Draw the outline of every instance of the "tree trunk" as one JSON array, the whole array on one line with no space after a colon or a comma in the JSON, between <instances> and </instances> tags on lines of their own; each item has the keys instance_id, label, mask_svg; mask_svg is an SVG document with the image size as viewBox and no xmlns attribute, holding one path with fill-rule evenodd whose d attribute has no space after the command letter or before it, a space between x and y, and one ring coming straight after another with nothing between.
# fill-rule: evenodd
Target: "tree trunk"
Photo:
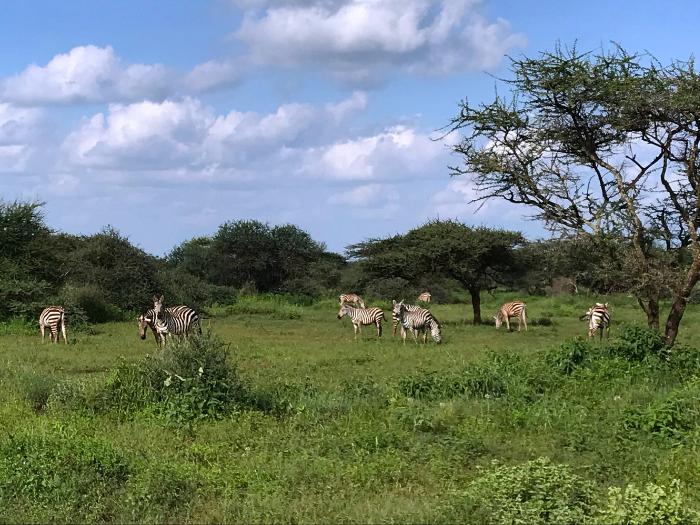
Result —
<instances>
[{"instance_id":1,"label":"tree trunk","mask_svg":"<svg viewBox=\"0 0 700 525\"><path fill-rule=\"evenodd\" d=\"M658 331L659 329L660 318L659 309L659 301L657 297L653 297L648 299L647 304L640 298L638 298L638 302L641 307L647 316L647 322L650 329Z\"/></svg>"},{"instance_id":2,"label":"tree trunk","mask_svg":"<svg viewBox=\"0 0 700 525\"><path fill-rule=\"evenodd\" d=\"M696 255L686 275L685 283L676 295L667 319L664 333L667 346L672 346L674 343L678 334L678 329L686 308L688 299L700 275L700 255Z\"/></svg>"},{"instance_id":3,"label":"tree trunk","mask_svg":"<svg viewBox=\"0 0 700 525\"><path fill-rule=\"evenodd\" d=\"M480 325L482 322L481 316L480 297L480 288L470 288L469 291L471 298L472 305L473 309L473 325Z\"/></svg>"}]
</instances>

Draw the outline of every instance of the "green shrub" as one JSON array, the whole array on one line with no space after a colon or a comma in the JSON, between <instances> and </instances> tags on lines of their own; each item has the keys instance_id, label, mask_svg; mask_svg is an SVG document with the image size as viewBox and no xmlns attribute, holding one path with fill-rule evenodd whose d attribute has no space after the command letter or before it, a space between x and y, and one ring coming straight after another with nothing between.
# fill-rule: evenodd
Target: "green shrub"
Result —
<instances>
[{"instance_id":1,"label":"green shrub","mask_svg":"<svg viewBox=\"0 0 700 525\"><path fill-rule=\"evenodd\" d=\"M76 431L57 426L54 430L46 432L27 431L7 434L0 439L0 509L4 512L12 510L15 515L25 513L22 521L33 522L88 522L108 520L112 513L111 496L124 486L131 472L131 467L123 454L106 441L81 435Z\"/></svg>"},{"instance_id":2,"label":"green shrub","mask_svg":"<svg viewBox=\"0 0 700 525\"><path fill-rule=\"evenodd\" d=\"M66 287L63 292L64 300L60 301L65 305L70 306L73 311L66 311L66 319L72 324L77 320L73 314L77 311L83 313L87 321L91 323L101 323L123 319L123 314L119 309L107 302L104 292L94 285L71 287Z\"/></svg>"},{"instance_id":3,"label":"green shrub","mask_svg":"<svg viewBox=\"0 0 700 525\"><path fill-rule=\"evenodd\" d=\"M462 507L463 513L458 519L474 523L505 524L574 524L591 523L590 517L593 509L594 492L592 484L574 473L567 464L551 464L547 458L540 458L520 465L512 466L501 466L495 460L491 470L472 482L464 494L466 504Z\"/></svg>"},{"instance_id":4,"label":"green shrub","mask_svg":"<svg viewBox=\"0 0 700 525\"><path fill-rule=\"evenodd\" d=\"M569 375L584 362L591 351L590 343L579 337L578 338L570 339L566 341L557 349L548 353L545 358L549 368L551 368L558 372Z\"/></svg>"},{"instance_id":5,"label":"green shrub","mask_svg":"<svg viewBox=\"0 0 700 525\"><path fill-rule=\"evenodd\" d=\"M633 437L638 431L675 440L682 440L687 433L695 430L700 423L700 379L694 378L681 387L673 391L664 399L655 401L646 407L636 407L628 410L623 423L623 437Z\"/></svg>"},{"instance_id":6,"label":"green shrub","mask_svg":"<svg viewBox=\"0 0 700 525\"><path fill-rule=\"evenodd\" d=\"M680 481L676 479L671 482L670 487L648 483L644 489L639 489L633 484L628 485L623 492L619 487L613 487L609 488L607 506L602 509L596 520L600 525L654 525L659 524L682 525L700 524L700 518L697 512L687 507L682 494Z\"/></svg>"},{"instance_id":7,"label":"green shrub","mask_svg":"<svg viewBox=\"0 0 700 525\"><path fill-rule=\"evenodd\" d=\"M609 350L612 355L623 357L631 361L641 361L648 356L660 356L666 349L664 342L663 336L658 332L645 327L634 325L624 327L617 339L613 340Z\"/></svg>"},{"instance_id":8,"label":"green shrub","mask_svg":"<svg viewBox=\"0 0 700 525\"><path fill-rule=\"evenodd\" d=\"M30 404L35 411L40 411L46 408L50 396L58 381L55 378L42 375L32 372L18 374L17 379L19 389L23 396Z\"/></svg>"}]
</instances>

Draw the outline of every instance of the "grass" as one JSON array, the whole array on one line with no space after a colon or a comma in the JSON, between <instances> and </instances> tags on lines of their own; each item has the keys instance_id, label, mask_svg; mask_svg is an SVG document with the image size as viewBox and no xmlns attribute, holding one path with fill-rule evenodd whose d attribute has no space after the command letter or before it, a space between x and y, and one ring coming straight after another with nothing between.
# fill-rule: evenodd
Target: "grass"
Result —
<instances>
[{"instance_id":1,"label":"grass","mask_svg":"<svg viewBox=\"0 0 700 525\"><path fill-rule=\"evenodd\" d=\"M527 484L585 487L586 499L579 504L591 518L604 515L610 487L654 487L653 504L658 491L681 491L685 508L700 509L700 425L697 351L684 347L668 362L651 354L613 355L612 349L624 350L618 337L624 323L643 323L643 316L630 298L612 297L613 338L608 344L562 343L587 332L579 317L598 297L526 297L529 318L541 320L522 334L472 324L469 305L433 305L431 309L443 324L444 345L402 345L387 322L381 341L368 326L357 343L348 319L336 320L337 300L320 301L307 306L269 297L239 299L235 305L213 309L203 327L227 345L229 368L218 377L242 381L228 405L199 410L221 391L205 381L197 383L197 353L185 355L189 364L176 365L177 359L158 361L154 340L139 341L136 322L102 324L95 334L69 331L69 345L41 345L39 334L16 328L0 333L0 522L134 522L455 522L489 510L482 502L497 500L507 520L513 481L507 491L500 488L501 478ZM133 389L149 388L148 403L118 408L97 403L117 377L124 389L126 372L148 376L149 383L135 377ZM692 305L683 321L680 343L691 346L700 334L700 311ZM159 367L184 378L176 395L160 384ZM484 318L513 295L484 296ZM580 507L561 494L568 503L553 505L561 519ZM543 517L538 499L527 510ZM389 300L383 306L390 320Z\"/></svg>"}]
</instances>

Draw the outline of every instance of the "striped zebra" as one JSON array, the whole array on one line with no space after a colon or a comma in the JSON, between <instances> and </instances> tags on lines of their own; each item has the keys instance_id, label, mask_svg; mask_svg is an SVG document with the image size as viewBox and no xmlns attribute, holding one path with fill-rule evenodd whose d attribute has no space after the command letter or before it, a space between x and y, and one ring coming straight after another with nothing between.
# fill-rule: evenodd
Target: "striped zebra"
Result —
<instances>
[{"instance_id":1,"label":"striped zebra","mask_svg":"<svg viewBox=\"0 0 700 525\"><path fill-rule=\"evenodd\" d=\"M382 331L382 322L384 319L384 313L382 309L376 307L364 308L357 308L342 304L337 315L337 319L342 319L342 317L346 316L350 317L354 328L355 339L356 341L358 332L361 333L361 326L374 324L376 327L378 337L381 337Z\"/></svg>"},{"instance_id":2,"label":"striped zebra","mask_svg":"<svg viewBox=\"0 0 700 525\"><path fill-rule=\"evenodd\" d=\"M400 321L398 313L393 307L392 310L392 327L393 331L392 333L392 337L396 336L397 329L400 324ZM411 312L415 312L420 310L424 310L424 308L418 305L407 304L402 301L400 302L404 304L406 311ZM392 305L398 304L394 299Z\"/></svg>"},{"instance_id":3,"label":"striped zebra","mask_svg":"<svg viewBox=\"0 0 700 525\"><path fill-rule=\"evenodd\" d=\"M610 316L608 303L596 303L593 307L589 308L585 314L579 319L589 321L588 328L588 338L590 339L594 337L596 331L600 331L600 340L602 341L604 331L609 339L610 327Z\"/></svg>"},{"instance_id":4,"label":"striped zebra","mask_svg":"<svg viewBox=\"0 0 700 525\"><path fill-rule=\"evenodd\" d=\"M442 340L440 326L438 321L429 310L418 308L412 311L408 310L409 305L393 300L392 317L398 318L401 325L401 337L405 345L407 331L410 331L413 336L416 343L418 342L418 333L422 331L424 343L427 343L428 331L430 331L432 337L435 342L439 344Z\"/></svg>"},{"instance_id":5,"label":"striped zebra","mask_svg":"<svg viewBox=\"0 0 700 525\"><path fill-rule=\"evenodd\" d=\"M418 296L417 301L419 302L423 302L427 303L431 302L431 294L428 292L423 292Z\"/></svg>"},{"instance_id":6,"label":"striped zebra","mask_svg":"<svg viewBox=\"0 0 700 525\"><path fill-rule=\"evenodd\" d=\"M352 304L357 307L364 309L365 307L365 303L359 295L355 294L342 294L339 296L340 306L342 306L345 304Z\"/></svg>"},{"instance_id":7,"label":"striped zebra","mask_svg":"<svg viewBox=\"0 0 700 525\"><path fill-rule=\"evenodd\" d=\"M506 303L501 306L498 312L494 317L495 325L497 329L505 322L508 331L511 331L510 324L510 318L518 318L518 331L521 331L521 326L524 325L527 332L526 305L521 301L511 301L513 302Z\"/></svg>"},{"instance_id":8,"label":"striped zebra","mask_svg":"<svg viewBox=\"0 0 700 525\"><path fill-rule=\"evenodd\" d=\"M65 311L63 307L59 306L49 306L42 311L39 317L39 323L42 339L42 344L45 340L45 331L48 327L51 342L59 343L59 328L61 332L65 343L67 345L67 340L65 324Z\"/></svg>"},{"instance_id":9,"label":"striped zebra","mask_svg":"<svg viewBox=\"0 0 700 525\"><path fill-rule=\"evenodd\" d=\"M163 308L163 296L153 296L154 307L138 318L139 332L140 339L146 339L146 328L150 327L159 346L165 346L169 334L181 336L187 336L195 326L201 335L201 326L199 317L195 310L187 306L182 305L173 307Z\"/></svg>"}]
</instances>

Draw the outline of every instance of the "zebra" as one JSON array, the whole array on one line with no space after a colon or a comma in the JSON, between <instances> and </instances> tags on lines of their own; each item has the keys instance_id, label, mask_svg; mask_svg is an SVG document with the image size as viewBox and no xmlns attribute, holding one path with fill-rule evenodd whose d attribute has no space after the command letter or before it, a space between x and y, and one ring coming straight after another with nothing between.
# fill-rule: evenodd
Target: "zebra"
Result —
<instances>
[{"instance_id":1,"label":"zebra","mask_svg":"<svg viewBox=\"0 0 700 525\"><path fill-rule=\"evenodd\" d=\"M42 338L42 344L45 340L45 329L48 328L51 342L59 343L59 336L58 332L60 328L65 344L68 344L67 340L65 324L65 311L63 307L59 306L49 306L42 311L39 317L39 325Z\"/></svg>"},{"instance_id":2,"label":"zebra","mask_svg":"<svg viewBox=\"0 0 700 525\"><path fill-rule=\"evenodd\" d=\"M518 331L521 331L521 326L524 325L527 332L526 305L521 301L511 301L513 302L506 303L502 305L497 313L494 317L495 325L497 329L505 322L508 331L511 331L509 318L518 317Z\"/></svg>"},{"instance_id":3,"label":"zebra","mask_svg":"<svg viewBox=\"0 0 700 525\"><path fill-rule=\"evenodd\" d=\"M393 301L392 316L398 318L401 325L401 335L404 345L406 341L406 334L407 330L411 332L416 343L418 342L418 332L423 332L423 342L427 344L428 331L430 331L432 337L437 344L441 343L442 339L439 321L434 317L430 311L422 308L418 308L412 311L408 310L406 303Z\"/></svg>"},{"instance_id":4,"label":"zebra","mask_svg":"<svg viewBox=\"0 0 700 525\"><path fill-rule=\"evenodd\" d=\"M610 316L608 303L596 303L593 307L589 308L585 314L578 319L582 320L586 320L589 322L588 327L588 338L590 339L594 337L596 331L600 331L600 340L602 341L604 331L609 339L610 331Z\"/></svg>"},{"instance_id":5,"label":"zebra","mask_svg":"<svg viewBox=\"0 0 700 525\"><path fill-rule=\"evenodd\" d=\"M365 309L365 303L359 295L355 294L342 294L339 296L340 306L342 306L345 304L352 304L360 308Z\"/></svg>"},{"instance_id":6,"label":"zebra","mask_svg":"<svg viewBox=\"0 0 700 525\"><path fill-rule=\"evenodd\" d=\"M196 326L197 330L201 335L201 326L198 315L194 309L183 305L173 307L163 308L163 296L153 296L154 307L138 318L139 332L140 339L146 339L146 328L150 327L159 346L165 346L168 334L183 336L189 335L191 328Z\"/></svg>"},{"instance_id":7,"label":"zebra","mask_svg":"<svg viewBox=\"0 0 700 525\"><path fill-rule=\"evenodd\" d=\"M382 336L382 320L384 320L384 313L382 309L376 307L364 308L357 308L342 304L337 315L337 319L342 319L343 316L347 316L351 319L354 329L355 339L356 341L358 332L361 333L361 326L375 324L378 338Z\"/></svg>"},{"instance_id":8,"label":"zebra","mask_svg":"<svg viewBox=\"0 0 700 525\"><path fill-rule=\"evenodd\" d=\"M427 291L420 294L417 299L418 302L423 302L427 303L431 302L431 294Z\"/></svg>"},{"instance_id":9,"label":"zebra","mask_svg":"<svg viewBox=\"0 0 700 525\"><path fill-rule=\"evenodd\" d=\"M393 331L392 333L392 337L396 336L397 329L400 323L398 312L392 308L392 327ZM404 303L404 308L405 306L406 311L411 312L419 311L420 310L425 310L421 306L408 304ZM399 304L393 299L392 304L394 305Z\"/></svg>"}]
</instances>

